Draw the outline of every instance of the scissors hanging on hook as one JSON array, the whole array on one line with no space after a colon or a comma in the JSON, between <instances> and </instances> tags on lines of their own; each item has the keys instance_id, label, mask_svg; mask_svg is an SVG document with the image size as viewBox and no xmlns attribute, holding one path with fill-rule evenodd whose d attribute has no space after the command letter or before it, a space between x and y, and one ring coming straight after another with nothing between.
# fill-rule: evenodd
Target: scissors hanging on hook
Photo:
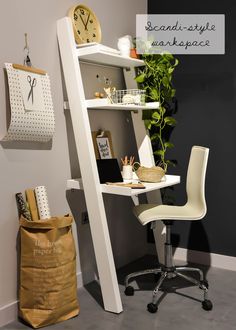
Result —
<instances>
[{"instance_id":1,"label":"scissors hanging on hook","mask_svg":"<svg viewBox=\"0 0 236 330\"><path fill-rule=\"evenodd\" d=\"M33 105L34 100L33 93L33 89L36 85L37 83L36 78L33 78L33 80L29 74L27 77L27 81L28 81L30 86L30 90L28 96L28 102L31 96L32 103Z\"/></svg>"}]
</instances>

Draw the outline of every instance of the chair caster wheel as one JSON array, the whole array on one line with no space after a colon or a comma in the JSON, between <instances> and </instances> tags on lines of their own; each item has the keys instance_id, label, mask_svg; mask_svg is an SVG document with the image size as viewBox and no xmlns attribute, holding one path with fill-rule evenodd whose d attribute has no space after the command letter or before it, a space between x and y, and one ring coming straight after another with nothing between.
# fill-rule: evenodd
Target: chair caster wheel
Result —
<instances>
[{"instance_id":1,"label":"chair caster wheel","mask_svg":"<svg viewBox=\"0 0 236 330\"><path fill-rule=\"evenodd\" d=\"M208 289L209 287L208 281L206 280L204 280L200 282L199 288L204 290L204 287Z\"/></svg>"},{"instance_id":2,"label":"chair caster wheel","mask_svg":"<svg viewBox=\"0 0 236 330\"><path fill-rule=\"evenodd\" d=\"M126 296L133 296L134 294L134 288L132 286L128 286L128 288L127 286L124 292Z\"/></svg>"},{"instance_id":3,"label":"chair caster wheel","mask_svg":"<svg viewBox=\"0 0 236 330\"><path fill-rule=\"evenodd\" d=\"M202 308L207 311L208 311L212 310L213 306L213 305L211 301L206 299L207 300L202 301Z\"/></svg>"},{"instance_id":4,"label":"chair caster wheel","mask_svg":"<svg viewBox=\"0 0 236 330\"><path fill-rule=\"evenodd\" d=\"M149 303L147 306L147 310L151 313L156 313L158 309L157 305L152 303Z\"/></svg>"}]
</instances>

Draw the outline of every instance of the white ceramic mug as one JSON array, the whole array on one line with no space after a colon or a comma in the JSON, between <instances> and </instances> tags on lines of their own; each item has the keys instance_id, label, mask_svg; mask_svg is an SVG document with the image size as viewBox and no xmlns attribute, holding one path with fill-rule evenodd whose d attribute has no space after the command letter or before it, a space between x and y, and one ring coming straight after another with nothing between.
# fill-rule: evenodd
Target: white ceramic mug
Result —
<instances>
[{"instance_id":1,"label":"white ceramic mug","mask_svg":"<svg viewBox=\"0 0 236 330\"><path fill-rule=\"evenodd\" d=\"M124 165L122 171L123 180L126 181L131 181L133 178L133 169L132 165Z\"/></svg>"}]
</instances>

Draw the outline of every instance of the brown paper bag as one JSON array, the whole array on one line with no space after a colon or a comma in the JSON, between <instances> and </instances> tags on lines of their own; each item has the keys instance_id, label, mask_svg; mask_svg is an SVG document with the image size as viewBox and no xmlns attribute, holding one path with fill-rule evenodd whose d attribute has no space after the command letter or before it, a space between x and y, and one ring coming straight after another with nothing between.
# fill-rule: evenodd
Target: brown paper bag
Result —
<instances>
[{"instance_id":1,"label":"brown paper bag","mask_svg":"<svg viewBox=\"0 0 236 330\"><path fill-rule=\"evenodd\" d=\"M79 313L79 309L77 299L76 260L76 254L71 225L73 220L72 217L53 217L47 220L35 221L30 222L23 218L20 219L21 249L20 281L19 304L19 316L33 327L36 328L63 321L75 316Z\"/></svg>"}]
</instances>

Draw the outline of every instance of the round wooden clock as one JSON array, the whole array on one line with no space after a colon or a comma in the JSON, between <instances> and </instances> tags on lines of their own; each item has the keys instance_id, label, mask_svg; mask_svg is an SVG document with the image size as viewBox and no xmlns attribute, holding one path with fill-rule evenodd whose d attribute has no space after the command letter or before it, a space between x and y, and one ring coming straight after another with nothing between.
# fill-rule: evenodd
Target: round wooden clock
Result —
<instances>
[{"instance_id":1,"label":"round wooden clock","mask_svg":"<svg viewBox=\"0 0 236 330\"><path fill-rule=\"evenodd\" d=\"M75 39L78 44L94 42L100 43L101 41L101 29L100 24L95 14L91 9L84 5L80 4L75 6L70 9L68 15L72 20L73 27L74 31Z\"/></svg>"}]
</instances>

